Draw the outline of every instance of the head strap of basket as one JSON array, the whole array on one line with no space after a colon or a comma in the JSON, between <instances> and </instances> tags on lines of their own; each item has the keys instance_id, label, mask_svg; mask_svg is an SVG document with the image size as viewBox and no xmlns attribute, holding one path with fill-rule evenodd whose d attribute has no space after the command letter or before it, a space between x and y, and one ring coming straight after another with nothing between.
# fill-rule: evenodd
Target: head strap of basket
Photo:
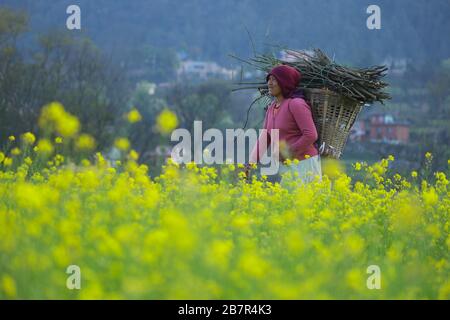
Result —
<instances>
[{"instance_id":1,"label":"head strap of basket","mask_svg":"<svg viewBox=\"0 0 450 320\"><path fill-rule=\"evenodd\" d=\"M273 75L276 79L280 88L284 98L294 98L299 97L304 98L302 91L298 88L302 75L299 70L293 67L286 65L280 65L271 69L271 71L267 74L266 79L266 83L268 80L270 75Z\"/></svg>"}]
</instances>

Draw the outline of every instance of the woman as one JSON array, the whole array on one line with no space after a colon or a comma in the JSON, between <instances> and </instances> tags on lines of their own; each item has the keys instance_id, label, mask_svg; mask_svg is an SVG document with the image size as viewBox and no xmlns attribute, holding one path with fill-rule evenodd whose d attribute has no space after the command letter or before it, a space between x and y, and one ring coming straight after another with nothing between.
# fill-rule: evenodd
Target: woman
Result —
<instances>
[{"instance_id":1,"label":"woman","mask_svg":"<svg viewBox=\"0 0 450 320\"><path fill-rule=\"evenodd\" d=\"M267 149L271 142L270 129L279 129L279 148L281 152L280 159L282 164L287 158L291 160L298 159L298 164L293 163L289 166L281 164L280 169L280 174L290 170L298 172L300 182L306 183L312 181L315 175L322 179L320 155L316 142L318 138L317 130L314 123L310 106L307 104L301 91L297 89L301 78L301 74L296 68L285 65L280 65L272 69L267 75L266 80L268 84L269 92L275 98L267 110L265 115L264 128L267 132L261 134L250 155L249 163L258 163L260 159ZM267 144L264 144L263 134L266 134ZM247 163L246 171L247 175L251 166ZM288 149L283 152L283 145Z\"/></svg>"}]
</instances>

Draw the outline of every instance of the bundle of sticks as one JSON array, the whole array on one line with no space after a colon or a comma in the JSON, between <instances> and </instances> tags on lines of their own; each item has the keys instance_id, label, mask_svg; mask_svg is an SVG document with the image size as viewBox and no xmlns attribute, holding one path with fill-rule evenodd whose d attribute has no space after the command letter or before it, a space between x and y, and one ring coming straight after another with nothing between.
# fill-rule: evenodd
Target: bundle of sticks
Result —
<instances>
[{"instance_id":1,"label":"bundle of sticks","mask_svg":"<svg viewBox=\"0 0 450 320\"><path fill-rule=\"evenodd\" d=\"M378 101L384 104L384 100L391 99L390 95L382 90L389 85L381 80L389 69L385 66L375 66L367 68L353 68L337 64L319 49L314 49L312 54L301 51L285 49L286 53L293 58L288 61L280 60L271 55L257 55L249 60L244 60L234 56L233 57L254 67L257 69L267 73L274 67L281 64L289 65L296 68L302 73L301 88L309 88L328 89L338 93L350 99L355 100L363 104L372 103ZM234 90L249 89L258 89L262 95L268 94L267 85L265 81L257 82L237 82L240 88Z\"/></svg>"}]
</instances>

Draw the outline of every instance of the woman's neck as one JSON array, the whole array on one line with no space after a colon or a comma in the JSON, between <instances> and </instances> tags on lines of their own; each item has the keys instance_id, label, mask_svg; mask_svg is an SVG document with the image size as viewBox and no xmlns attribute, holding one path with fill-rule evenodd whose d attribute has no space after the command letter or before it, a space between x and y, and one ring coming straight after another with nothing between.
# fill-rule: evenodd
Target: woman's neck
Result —
<instances>
[{"instance_id":1,"label":"woman's neck","mask_svg":"<svg viewBox=\"0 0 450 320\"><path fill-rule=\"evenodd\" d=\"M281 94L280 96L276 96L276 99L275 100L277 105L281 105L281 103L285 100L283 96Z\"/></svg>"}]
</instances>

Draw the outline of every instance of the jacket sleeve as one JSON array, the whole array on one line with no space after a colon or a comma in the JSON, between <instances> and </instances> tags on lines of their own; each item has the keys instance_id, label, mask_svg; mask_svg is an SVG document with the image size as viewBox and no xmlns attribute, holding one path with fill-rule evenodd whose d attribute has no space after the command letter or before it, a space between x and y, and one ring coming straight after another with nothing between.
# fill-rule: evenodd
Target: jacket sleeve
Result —
<instances>
[{"instance_id":1,"label":"jacket sleeve","mask_svg":"<svg viewBox=\"0 0 450 320\"><path fill-rule=\"evenodd\" d=\"M291 144L291 148L297 152L304 153L310 145L311 145L318 139L318 135L317 130L315 125L310 107L307 104L303 99L293 99L289 106L292 114L298 127L302 134L298 139L298 140Z\"/></svg>"},{"instance_id":2,"label":"jacket sleeve","mask_svg":"<svg viewBox=\"0 0 450 320\"><path fill-rule=\"evenodd\" d=\"M268 131L267 131L267 124L269 115L269 111L272 109L269 107L266 112L265 117L263 128L264 129L266 129L265 131L261 132L261 133L250 155L249 162L250 163L258 163L266 151L268 146L270 145L270 135Z\"/></svg>"}]
</instances>

